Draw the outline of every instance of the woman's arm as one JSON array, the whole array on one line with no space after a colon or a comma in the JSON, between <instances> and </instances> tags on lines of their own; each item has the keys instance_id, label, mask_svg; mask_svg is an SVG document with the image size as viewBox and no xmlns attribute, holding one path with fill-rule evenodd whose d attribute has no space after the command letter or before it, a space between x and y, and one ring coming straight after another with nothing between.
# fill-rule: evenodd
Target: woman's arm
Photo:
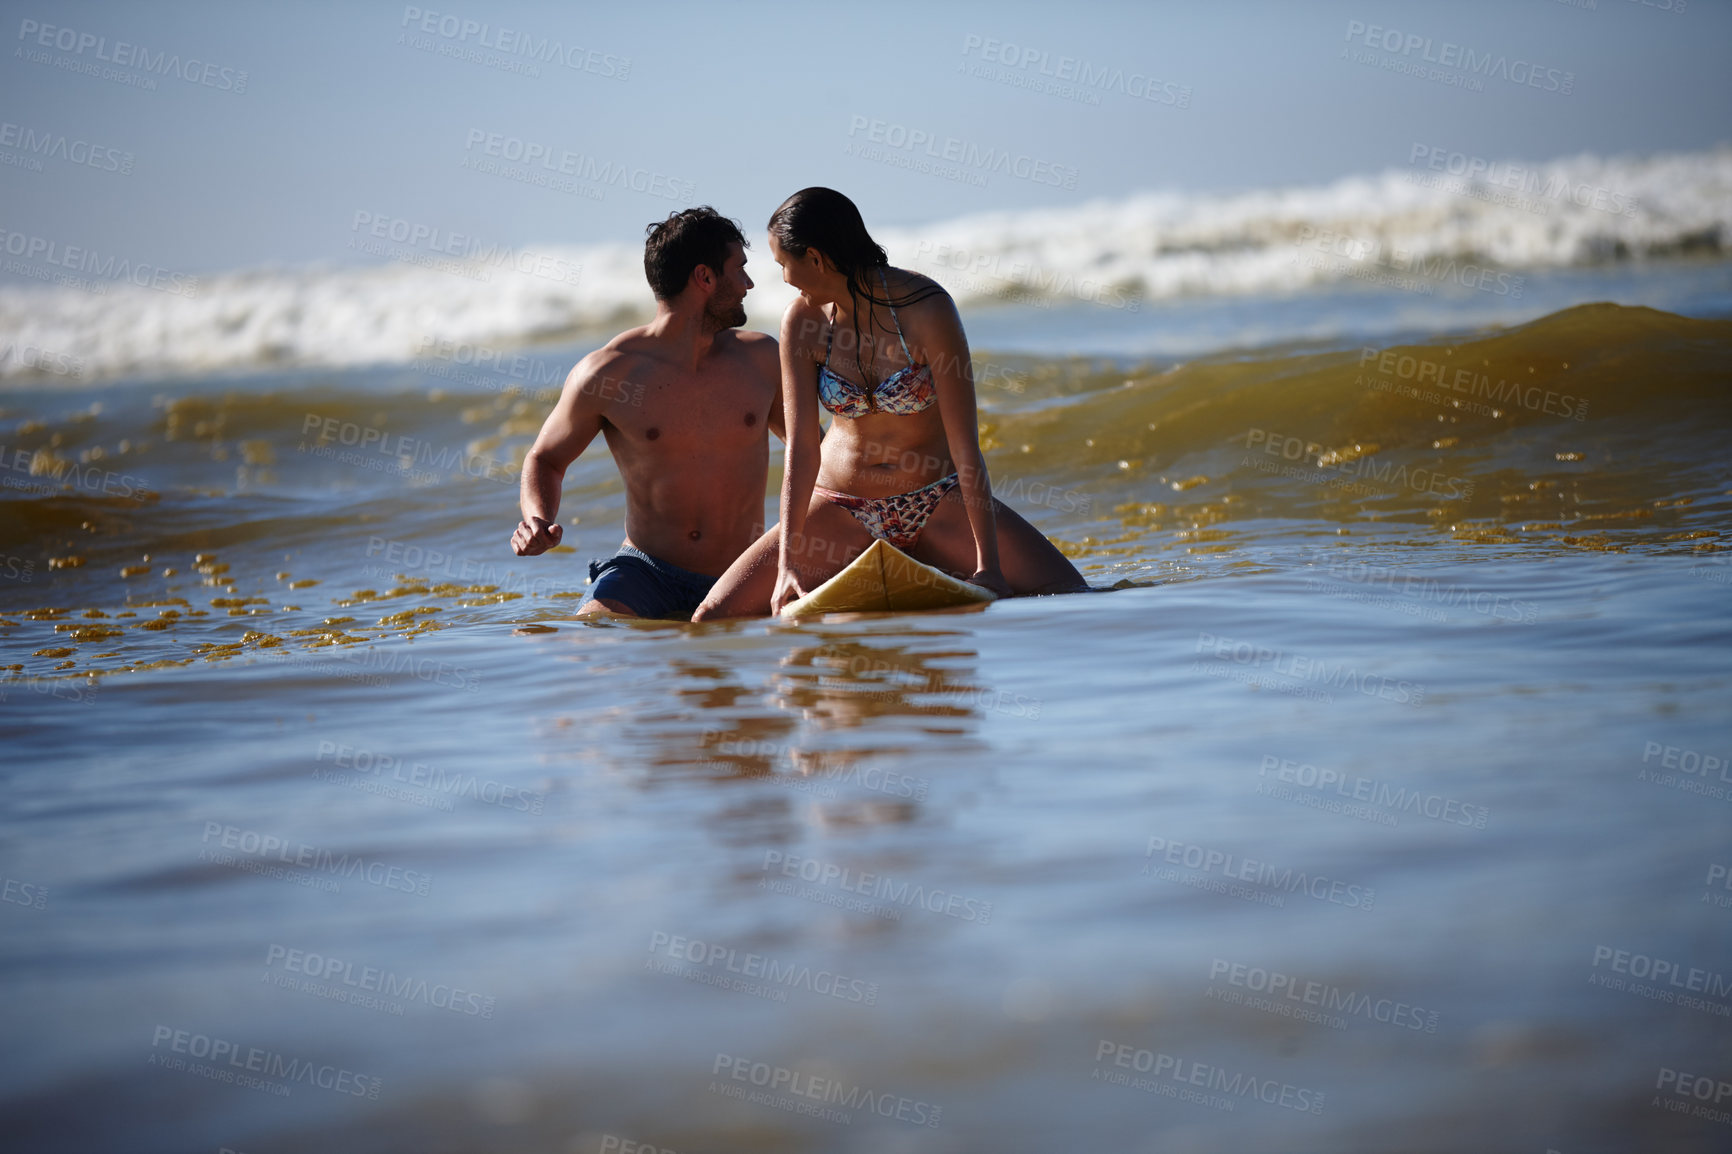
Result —
<instances>
[{"instance_id":1,"label":"woman's arm","mask_svg":"<svg viewBox=\"0 0 1732 1154\"><path fill-rule=\"evenodd\" d=\"M922 306L914 328L935 380L939 407L952 460L956 465L963 501L976 546L976 571L969 580L1005 597L1011 594L1002 574L996 532L996 520L989 475L979 445L976 395L968 346L960 317L950 296L946 293L930 298Z\"/></svg>"},{"instance_id":2,"label":"woman's arm","mask_svg":"<svg viewBox=\"0 0 1732 1154\"><path fill-rule=\"evenodd\" d=\"M796 579L791 542L803 542L807 514L820 463L821 430L817 389L816 336L826 324L821 311L798 298L784 313L780 342L782 389L781 411L786 427L785 467L781 490L776 584L771 596L770 614L778 614L784 605L804 594Z\"/></svg>"}]
</instances>

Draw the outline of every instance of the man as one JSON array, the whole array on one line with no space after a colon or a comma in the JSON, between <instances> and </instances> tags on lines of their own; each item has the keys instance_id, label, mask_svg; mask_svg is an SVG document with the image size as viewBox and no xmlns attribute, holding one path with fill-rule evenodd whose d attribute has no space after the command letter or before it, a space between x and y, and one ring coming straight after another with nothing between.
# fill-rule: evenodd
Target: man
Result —
<instances>
[{"instance_id":1,"label":"man","mask_svg":"<svg viewBox=\"0 0 1732 1154\"><path fill-rule=\"evenodd\" d=\"M735 331L747 320L742 300L754 284L744 271L746 242L737 225L706 206L677 212L646 230L645 271L657 303L653 321L619 335L575 365L524 463L521 482L522 519L511 541L516 555L538 555L560 543L564 531L556 521L565 471L599 433L604 437L626 486L625 540L616 555L590 564L591 585L578 613L689 619L714 582L763 530L769 430L783 437L778 346L768 334Z\"/></svg>"}]
</instances>

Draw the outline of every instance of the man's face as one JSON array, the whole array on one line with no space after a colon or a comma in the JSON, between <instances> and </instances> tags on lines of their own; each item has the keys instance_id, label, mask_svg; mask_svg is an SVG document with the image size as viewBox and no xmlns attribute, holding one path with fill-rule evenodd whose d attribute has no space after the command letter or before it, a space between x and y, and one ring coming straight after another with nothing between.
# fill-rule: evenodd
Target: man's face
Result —
<instances>
[{"instance_id":1,"label":"man's face","mask_svg":"<svg viewBox=\"0 0 1732 1154\"><path fill-rule=\"evenodd\" d=\"M706 303L706 316L720 329L739 327L746 323L747 317L743 305L743 299L754 283L745 271L746 260L743 246L735 241L729 245L728 255L717 288Z\"/></svg>"}]
</instances>

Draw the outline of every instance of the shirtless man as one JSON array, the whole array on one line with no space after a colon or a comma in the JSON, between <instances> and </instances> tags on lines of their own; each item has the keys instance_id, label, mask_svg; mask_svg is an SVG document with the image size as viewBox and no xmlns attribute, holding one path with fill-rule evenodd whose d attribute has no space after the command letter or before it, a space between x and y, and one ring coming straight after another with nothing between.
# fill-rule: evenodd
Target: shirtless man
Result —
<instances>
[{"instance_id":1,"label":"shirtless man","mask_svg":"<svg viewBox=\"0 0 1732 1154\"><path fill-rule=\"evenodd\" d=\"M559 544L564 530L556 521L564 473L599 433L604 437L626 486L625 542L614 556L590 563L592 583L578 613L688 620L716 580L763 531L769 430L784 438L778 342L764 333L735 331L746 319L742 301L753 283L744 271L746 243L736 224L706 206L677 212L648 229L644 267L658 306L653 321L620 334L576 364L524 463L521 481L522 520L510 540L517 556L537 555Z\"/></svg>"}]
</instances>

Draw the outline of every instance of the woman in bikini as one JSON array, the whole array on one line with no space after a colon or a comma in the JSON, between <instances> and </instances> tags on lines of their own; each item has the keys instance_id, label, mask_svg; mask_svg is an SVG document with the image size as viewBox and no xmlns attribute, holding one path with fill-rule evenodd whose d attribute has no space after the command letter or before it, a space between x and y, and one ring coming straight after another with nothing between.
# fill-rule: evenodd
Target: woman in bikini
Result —
<instances>
[{"instance_id":1,"label":"woman in bikini","mask_svg":"<svg viewBox=\"0 0 1732 1154\"><path fill-rule=\"evenodd\" d=\"M787 283L800 292L783 317L780 344L787 441L780 520L724 572L693 620L771 614L831 577L878 537L924 562L1005 596L1082 591L1089 586L1063 555L1025 519L994 498L978 438L975 394L968 346L954 302L940 285L920 274L891 267L850 199L831 189L813 187L797 192L779 207L769 221L769 247ZM834 416L828 432L820 429L820 404Z\"/></svg>"}]
</instances>

